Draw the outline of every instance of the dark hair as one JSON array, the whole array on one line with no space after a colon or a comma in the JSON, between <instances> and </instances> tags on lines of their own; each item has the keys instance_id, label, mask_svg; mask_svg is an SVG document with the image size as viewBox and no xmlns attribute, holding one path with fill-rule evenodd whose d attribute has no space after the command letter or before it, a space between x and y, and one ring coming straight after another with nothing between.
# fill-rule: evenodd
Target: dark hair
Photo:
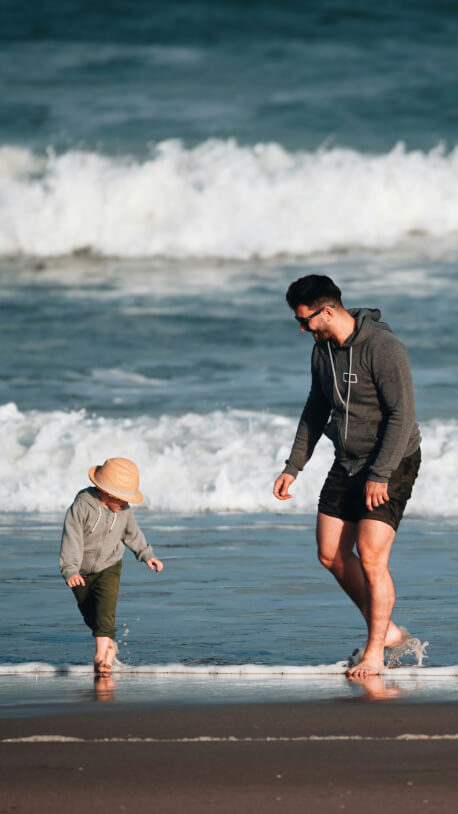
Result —
<instances>
[{"instance_id":1,"label":"dark hair","mask_svg":"<svg viewBox=\"0 0 458 814\"><path fill-rule=\"evenodd\" d=\"M333 303L338 305L342 305L340 289L335 285L331 278L325 275L318 275L312 274L300 278L290 285L286 294L286 299L288 304L292 310L296 310L299 305L304 305L308 307L320 306L328 302Z\"/></svg>"}]
</instances>

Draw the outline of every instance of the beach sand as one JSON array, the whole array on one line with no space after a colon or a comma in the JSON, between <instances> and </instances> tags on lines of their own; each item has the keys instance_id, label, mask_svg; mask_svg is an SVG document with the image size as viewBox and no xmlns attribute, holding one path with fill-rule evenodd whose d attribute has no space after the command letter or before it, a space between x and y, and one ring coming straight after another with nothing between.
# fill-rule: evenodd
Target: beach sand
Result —
<instances>
[{"instance_id":1,"label":"beach sand","mask_svg":"<svg viewBox=\"0 0 458 814\"><path fill-rule=\"evenodd\" d=\"M0 812L79 812L82 808L95 812L203 812L247 812L252 810L319 813L347 810L357 812L456 812L458 805L458 709L456 704L421 704L385 700L377 703L356 700L307 703L231 705L117 706L108 702L89 715L83 706L79 714L60 714L55 708L39 717L11 717L0 721Z\"/></svg>"}]
</instances>

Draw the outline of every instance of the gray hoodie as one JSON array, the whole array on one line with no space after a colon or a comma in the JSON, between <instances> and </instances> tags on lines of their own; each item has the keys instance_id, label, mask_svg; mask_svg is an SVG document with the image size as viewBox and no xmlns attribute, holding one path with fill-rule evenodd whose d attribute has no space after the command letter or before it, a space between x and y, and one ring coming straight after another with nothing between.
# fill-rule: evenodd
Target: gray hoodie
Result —
<instances>
[{"instance_id":1,"label":"gray hoodie","mask_svg":"<svg viewBox=\"0 0 458 814\"><path fill-rule=\"evenodd\" d=\"M333 441L337 459L351 476L368 465L368 479L380 482L386 482L405 456L413 454L420 445L421 437L416 421L413 385L406 347L395 337L387 324L379 321L381 315L378 309L347 309L356 320L356 331L340 346L334 346L332 342L316 343L312 355L312 383L310 393L302 414L293 446L284 471L295 477L312 455L315 446L323 432Z\"/></svg>"},{"instance_id":2,"label":"gray hoodie","mask_svg":"<svg viewBox=\"0 0 458 814\"><path fill-rule=\"evenodd\" d=\"M117 513L109 511L102 505L94 487L89 487L79 492L66 514L62 537L59 564L62 576L66 579L75 574L79 573L83 576L101 571L119 561L122 557L126 546L136 555L137 560L147 562L153 555L153 550L138 527L129 505Z\"/></svg>"}]
</instances>

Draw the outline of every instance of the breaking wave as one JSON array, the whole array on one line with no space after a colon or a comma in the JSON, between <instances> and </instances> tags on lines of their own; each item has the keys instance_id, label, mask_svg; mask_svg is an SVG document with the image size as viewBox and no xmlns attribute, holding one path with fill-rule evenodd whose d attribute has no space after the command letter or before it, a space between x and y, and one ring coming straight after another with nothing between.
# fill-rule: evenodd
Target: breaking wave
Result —
<instances>
[{"instance_id":1,"label":"breaking wave","mask_svg":"<svg viewBox=\"0 0 458 814\"><path fill-rule=\"evenodd\" d=\"M330 441L322 439L306 469L293 485L294 499L281 504L272 495L273 482L282 469L295 433L297 421L285 416L238 410L214 411L207 414L188 413L180 416L141 417L132 419L92 416L83 411L22 412L12 403L0 406L0 440L2 448L2 488L0 496L0 510L51 512L66 509L78 490L89 484L87 474L89 467L117 455L132 458L139 466L145 507L160 512L197 514L204 512L274 512L315 513L320 486L333 459ZM456 465L458 454L458 422L435 420L422 424L423 465L407 512L419 516L458 516L458 489L456 479Z\"/></svg>"},{"instance_id":2,"label":"breaking wave","mask_svg":"<svg viewBox=\"0 0 458 814\"><path fill-rule=\"evenodd\" d=\"M304 256L312 253L361 247L384 251L418 237L458 244L458 147L447 153L440 145L429 152L409 151L400 143L387 154L371 155L343 148L321 149L314 152L289 152L275 143L242 147L233 140L209 140L189 150L178 139L158 143L148 159L141 161L72 149L62 154L36 155L26 149L10 146L0 147L0 255L60 256L84 250L106 256L196 258L267 258L282 254Z\"/></svg>"}]
</instances>

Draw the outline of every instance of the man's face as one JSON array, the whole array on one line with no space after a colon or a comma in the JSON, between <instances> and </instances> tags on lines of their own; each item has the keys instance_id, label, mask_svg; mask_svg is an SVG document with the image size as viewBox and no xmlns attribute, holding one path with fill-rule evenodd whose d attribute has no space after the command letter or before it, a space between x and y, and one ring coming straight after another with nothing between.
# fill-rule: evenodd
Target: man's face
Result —
<instances>
[{"instance_id":1,"label":"man's face","mask_svg":"<svg viewBox=\"0 0 458 814\"><path fill-rule=\"evenodd\" d=\"M297 307L295 314L296 318L303 319L311 318L306 326L301 323L300 328L301 332L310 332L316 342L320 342L331 339L333 336L331 328L333 316L333 309L325 305L322 309L318 307L310 307L302 304ZM320 311L320 313L315 312Z\"/></svg>"}]
</instances>

